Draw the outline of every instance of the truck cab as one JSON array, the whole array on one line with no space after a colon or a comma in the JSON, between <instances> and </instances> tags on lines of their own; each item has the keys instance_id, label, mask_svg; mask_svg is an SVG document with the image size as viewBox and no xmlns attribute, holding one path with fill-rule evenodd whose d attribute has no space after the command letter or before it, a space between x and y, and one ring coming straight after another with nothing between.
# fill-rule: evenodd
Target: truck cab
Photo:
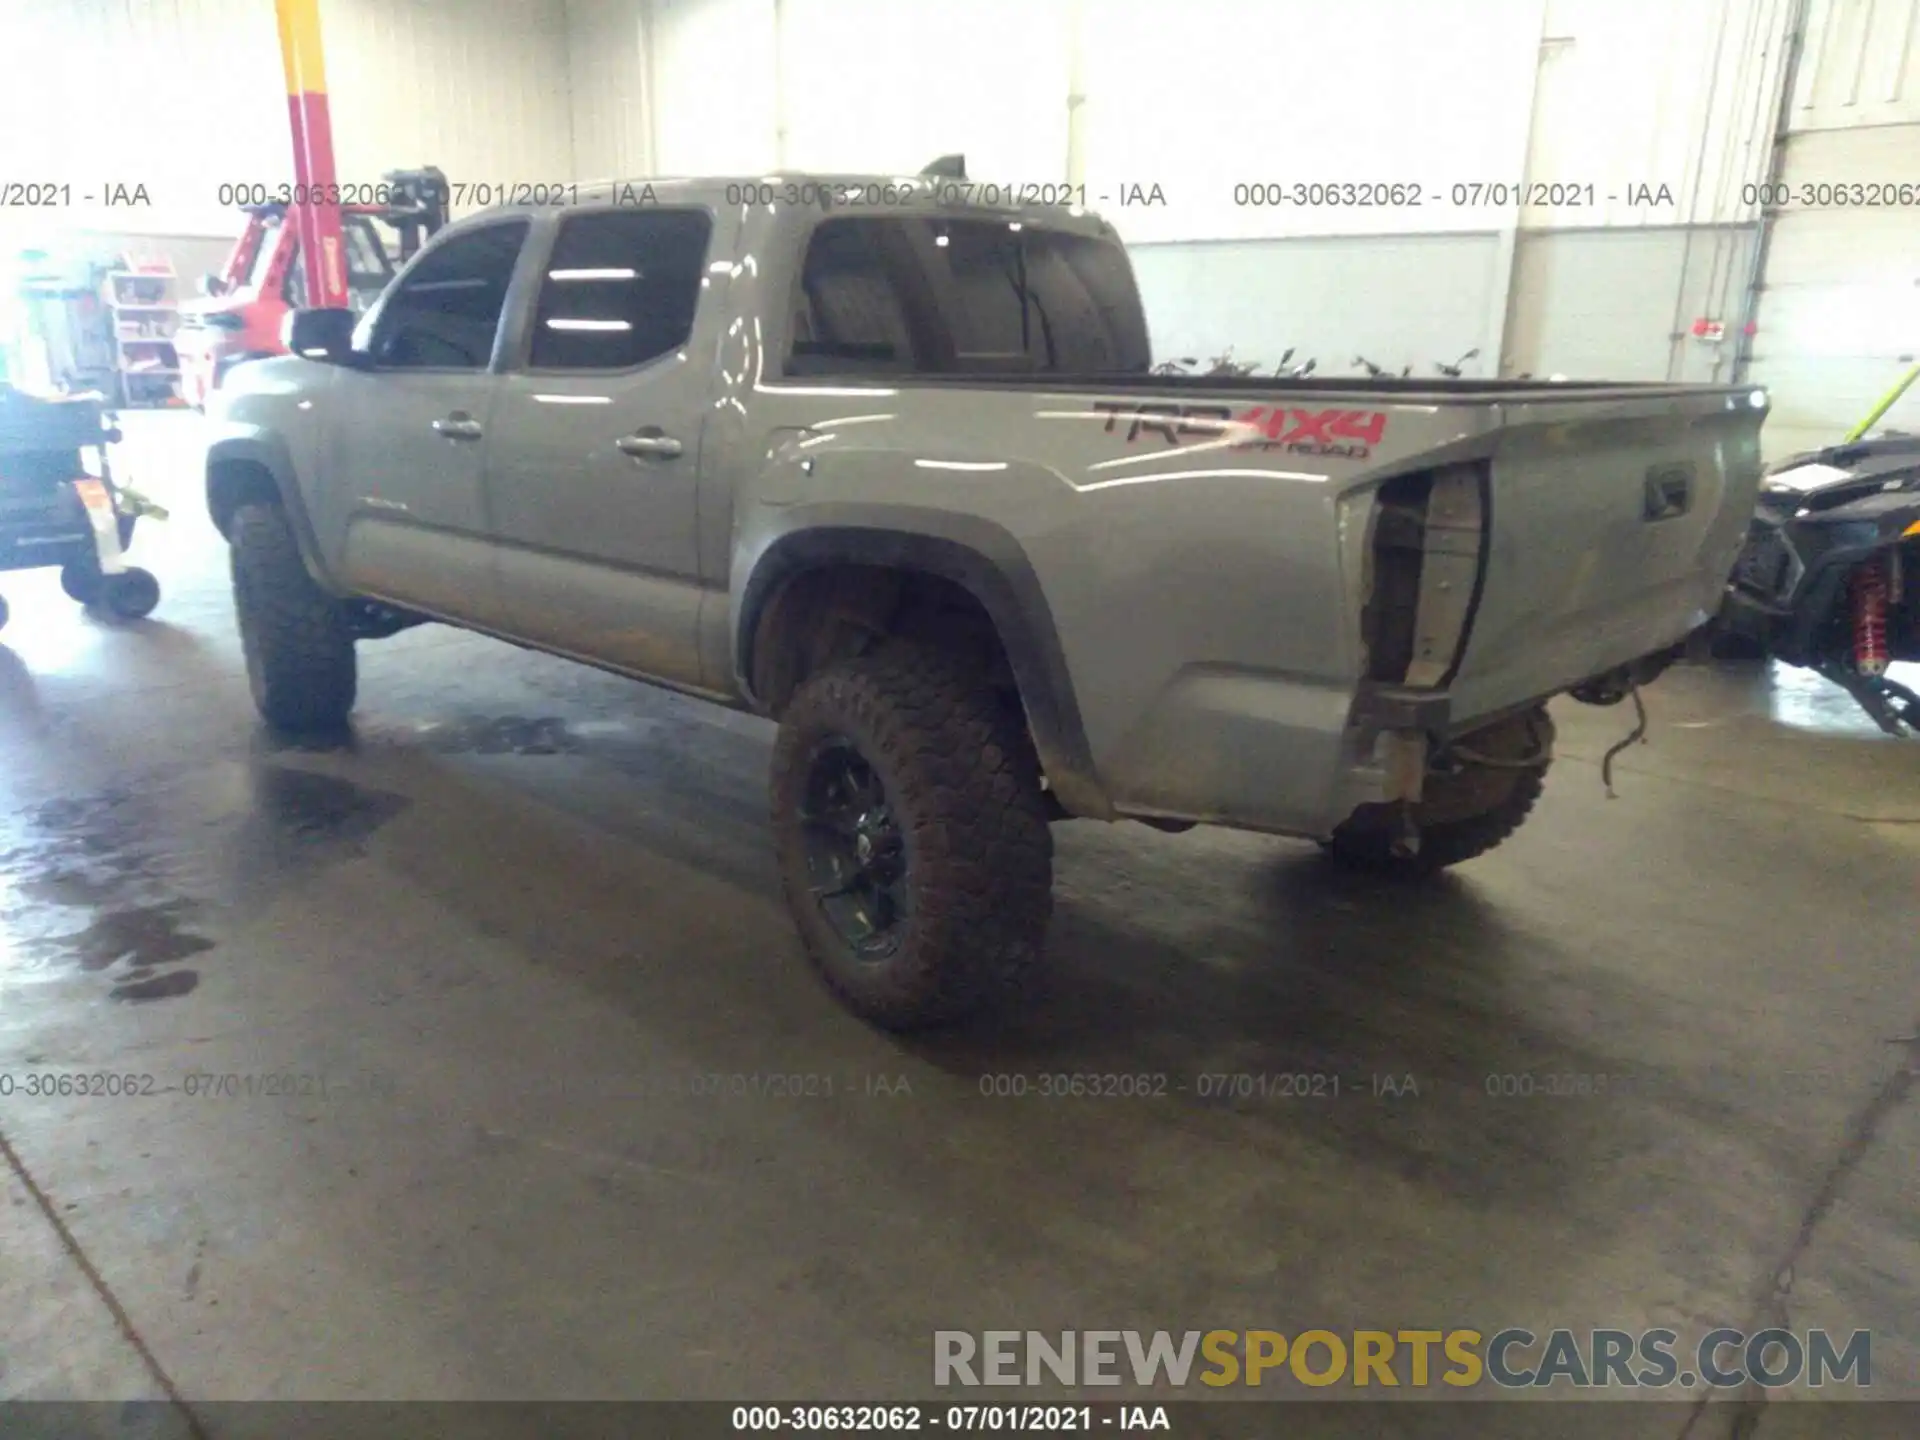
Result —
<instances>
[{"instance_id":1,"label":"truck cab","mask_svg":"<svg viewBox=\"0 0 1920 1440\"><path fill-rule=\"evenodd\" d=\"M218 273L202 277L203 299L183 305L174 342L181 364L183 393L189 404L201 410L235 364L286 353L281 333L286 316L306 302L307 286L293 203L275 201L245 207L246 223ZM339 204L351 308L358 312L369 308L398 270L445 221L446 184L439 170L431 169L390 173L378 188L366 187L381 203Z\"/></svg>"}]
</instances>

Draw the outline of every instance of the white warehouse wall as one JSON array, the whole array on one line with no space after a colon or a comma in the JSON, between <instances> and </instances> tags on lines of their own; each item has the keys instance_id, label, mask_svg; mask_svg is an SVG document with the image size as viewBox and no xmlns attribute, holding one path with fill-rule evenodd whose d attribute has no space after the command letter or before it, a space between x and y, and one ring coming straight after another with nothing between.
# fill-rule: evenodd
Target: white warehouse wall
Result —
<instances>
[{"instance_id":1,"label":"white warehouse wall","mask_svg":"<svg viewBox=\"0 0 1920 1440\"><path fill-rule=\"evenodd\" d=\"M1751 222L1758 210L1744 188L1764 178L1772 141L1771 127L1794 0L1548 0L1540 46L1539 76L1525 173L1529 182L1594 187L1591 203L1528 206L1521 220L1529 228L1643 227ZM1656 203L1633 203L1640 185L1655 193ZM1670 191L1672 203L1657 202L1661 186Z\"/></svg>"},{"instance_id":2,"label":"white warehouse wall","mask_svg":"<svg viewBox=\"0 0 1920 1440\"><path fill-rule=\"evenodd\" d=\"M967 0L963 6L934 0L780 0L780 91L783 143L774 163L789 169L913 174L941 153L964 152L971 174L984 181L1060 181L1066 179L1068 40L1069 6L1060 0Z\"/></svg>"},{"instance_id":3,"label":"white warehouse wall","mask_svg":"<svg viewBox=\"0 0 1920 1440\"><path fill-rule=\"evenodd\" d=\"M1508 370L1584 369L1596 362L1594 335L1523 309L1565 297L1568 258L1598 253L1586 232L1621 233L1607 269L1627 305L1634 346L1618 362L1649 378L1710 373L1720 357L1692 350L1679 327L1737 295L1745 241L1728 230L1755 218L1742 187L1763 177L1791 0L1219 0L979 0L962 14L938 0L569 0L575 67L575 153L642 161L635 173L757 172L775 168L897 172L959 150L980 182L1080 182L1134 249L1159 353L1263 357L1293 344L1338 371L1356 355L1421 367L1478 346L1489 374L1506 345ZM1409 185L1419 205L1236 204L1235 185L1253 182ZM1523 208L1495 189L1529 181L1578 187L1583 205ZM606 37L638 28L645 56L614 64ZM1567 232L1568 257L1556 258L1541 232ZM1454 184L1485 186L1477 201L1455 204ZM652 150L599 135L648 132ZM1631 203L1644 184L1655 203Z\"/></svg>"},{"instance_id":4,"label":"white warehouse wall","mask_svg":"<svg viewBox=\"0 0 1920 1440\"><path fill-rule=\"evenodd\" d=\"M1764 280L1758 303L1751 375L1771 390L1776 403L1765 434L1770 452L1779 455L1831 443L1852 427L1910 364L1920 359L1920 207L1886 203L1888 189L1920 188L1920 0L1812 0L1807 48L1796 75L1779 182L1789 188L1789 201L1772 216ZM1920 385L1884 418L1884 426L1920 432ZM1828 203L1835 187L1860 187L1849 203Z\"/></svg>"},{"instance_id":5,"label":"white warehouse wall","mask_svg":"<svg viewBox=\"0 0 1920 1440\"><path fill-rule=\"evenodd\" d=\"M1507 217L1538 225L1724 223L1753 217L1739 190L1766 166L1770 104L1793 0L1280 0L977 0L961 13L944 0L567 0L575 57L576 124L643 128L650 107L657 141L655 173L754 172L774 167L889 172L958 149L981 180L1086 181L1138 241L1499 229ZM1410 182L1422 188L1418 206L1235 205L1237 181ZM1525 178L1595 187L1595 205L1505 216L1497 203L1453 204L1453 183L1511 184ZM1159 183L1168 205L1122 216L1116 206L1119 185ZM1081 121L1079 173L1069 174L1068 113L1077 80ZM1668 187L1672 206L1630 206L1629 186ZM627 41L634 29L651 36L651 65ZM600 147L599 136L575 134L582 151Z\"/></svg>"},{"instance_id":6,"label":"white warehouse wall","mask_svg":"<svg viewBox=\"0 0 1920 1440\"><path fill-rule=\"evenodd\" d=\"M284 184L293 179L282 62L271 0L0 0L0 175L72 184L73 206L0 216L13 229L59 227L153 234L232 235L234 212L218 202L221 182ZM343 182L372 181L388 169L437 163L456 181L566 180L574 173L568 107L568 28L561 0L321 0L321 16L338 176ZM103 184L145 185L151 206L102 209Z\"/></svg>"},{"instance_id":7,"label":"white warehouse wall","mask_svg":"<svg viewBox=\"0 0 1920 1440\"><path fill-rule=\"evenodd\" d=\"M648 74L654 85L651 121L654 140L653 171L657 174L765 173L777 164L776 50L773 0L655 0L641 11L652 43L651 63L644 74L638 66L625 77L609 106L630 94L635 104L643 104ZM816 83L841 94L859 87L858 71L849 70L817 78Z\"/></svg>"},{"instance_id":8,"label":"white warehouse wall","mask_svg":"<svg viewBox=\"0 0 1920 1440\"><path fill-rule=\"evenodd\" d=\"M615 179L653 172L648 38L642 8L631 0L565 0L565 20L569 51L569 98L574 177L580 180Z\"/></svg>"}]
</instances>

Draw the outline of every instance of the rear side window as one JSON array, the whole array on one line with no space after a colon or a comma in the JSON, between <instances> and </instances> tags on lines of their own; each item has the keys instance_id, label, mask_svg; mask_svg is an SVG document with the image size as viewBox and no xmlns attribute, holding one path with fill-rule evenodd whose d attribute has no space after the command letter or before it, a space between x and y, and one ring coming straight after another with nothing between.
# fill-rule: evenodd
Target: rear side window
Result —
<instances>
[{"instance_id":1,"label":"rear side window","mask_svg":"<svg viewBox=\"0 0 1920 1440\"><path fill-rule=\"evenodd\" d=\"M514 266L528 229L525 221L494 224L449 238L422 256L416 267L397 285L380 314L371 349L376 363L387 368L484 369L489 363Z\"/></svg>"},{"instance_id":2,"label":"rear side window","mask_svg":"<svg viewBox=\"0 0 1920 1440\"><path fill-rule=\"evenodd\" d=\"M529 364L538 369L628 369L661 357L685 344L692 332L711 233L710 217L703 211L644 209L578 216L564 221L539 293Z\"/></svg>"},{"instance_id":3,"label":"rear side window","mask_svg":"<svg viewBox=\"0 0 1920 1440\"><path fill-rule=\"evenodd\" d=\"M817 229L804 267L789 373L846 373L872 370L980 376L1015 373L1139 373L1149 369L1150 349L1140 302L1124 252L1116 242L1002 221L929 219L832 220Z\"/></svg>"},{"instance_id":4,"label":"rear side window","mask_svg":"<svg viewBox=\"0 0 1920 1440\"><path fill-rule=\"evenodd\" d=\"M900 254L899 233L884 222L838 221L823 224L814 232L805 258L796 309L789 374L910 373L919 365L905 284L911 275L911 258Z\"/></svg>"}]
</instances>

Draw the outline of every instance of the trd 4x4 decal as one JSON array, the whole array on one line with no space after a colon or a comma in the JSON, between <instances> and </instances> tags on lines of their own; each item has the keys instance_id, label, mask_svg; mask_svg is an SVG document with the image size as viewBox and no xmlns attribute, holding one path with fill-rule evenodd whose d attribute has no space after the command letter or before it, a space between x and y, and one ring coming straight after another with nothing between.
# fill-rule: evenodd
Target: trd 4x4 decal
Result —
<instances>
[{"instance_id":1,"label":"trd 4x4 decal","mask_svg":"<svg viewBox=\"0 0 1920 1440\"><path fill-rule=\"evenodd\" d=\"M1366 459L1383 439L1388 417L1384 412L1336 408L1316 411L1282 406L1259 405L1237 411L1228 406L1100 401L1092 409L1107 416L1104 433L1114 433L1120 422L1126 421L1125 443L1135 443L1144 435L1160 436L1170 447L1230 435L1236 436L1228 450L1276 450L1284 453L1335 458Z\"/></svg>"}]
</instances>

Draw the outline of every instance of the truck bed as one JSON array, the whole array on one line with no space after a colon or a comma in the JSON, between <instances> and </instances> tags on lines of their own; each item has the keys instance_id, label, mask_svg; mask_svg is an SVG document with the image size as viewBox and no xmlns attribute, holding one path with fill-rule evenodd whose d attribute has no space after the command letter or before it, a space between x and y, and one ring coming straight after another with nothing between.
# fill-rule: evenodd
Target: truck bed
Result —
<instances>
[{"instance_id":1,"label":"truck bed","mask_svg":"<svg viewBox=\"0 0 1920 1440\"><path fill-rule=\"evenodd\" d=\"M1613 399L1639 401L1664 398L1691 400L1706 396L1745 397L1758 388L1751 385L1709 385L1656 382L1568 381L1423 377L1241 377L1144 374L1136 372L1042 373L1011 372L1001 375L946 376L920 373L898 376L862 375L857 378L878 383L963 389L1035 389L1053 392L1126 389L1178 392L1184 394L1232 394L1362 395L1405 403L1473 402L1477 403L1536 402L1544 399L1593 401Z\"/></svg>"}]
</instances>

